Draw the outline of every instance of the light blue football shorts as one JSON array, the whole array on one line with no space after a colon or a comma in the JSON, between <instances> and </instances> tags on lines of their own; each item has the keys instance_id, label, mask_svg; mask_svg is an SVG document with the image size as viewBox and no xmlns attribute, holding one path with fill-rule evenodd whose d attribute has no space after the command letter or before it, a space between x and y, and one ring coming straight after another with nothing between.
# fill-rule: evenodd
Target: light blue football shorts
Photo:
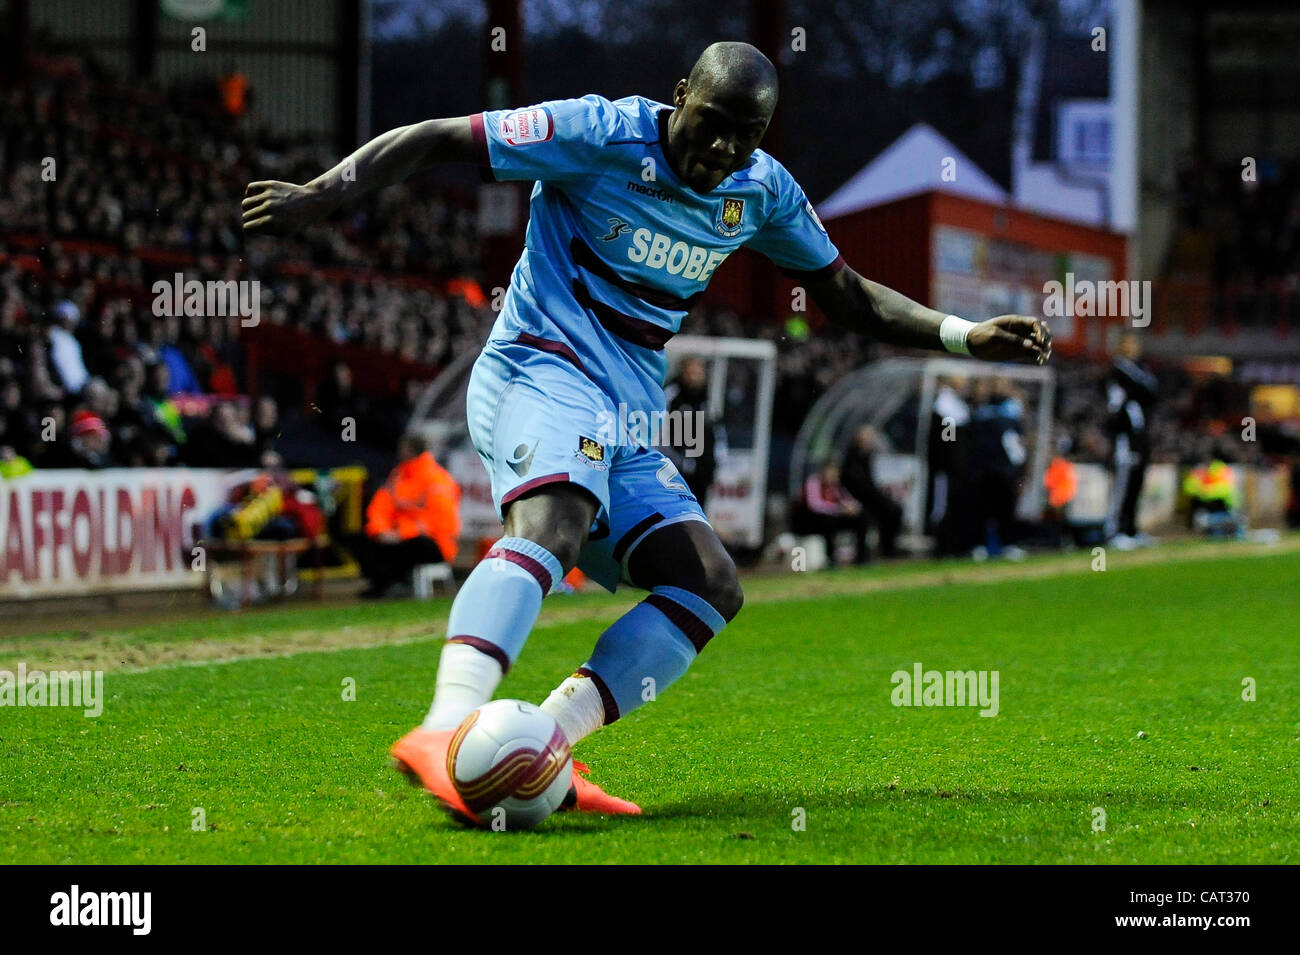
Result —
<instances>
[{"instance_id":1,"label":"light blue football shorts","mask_svg":"<svg viewBox=\"0 0 1300 955\"><path fill-rule=\"evenodd\" d=\"M601 504L577 564L584 574L612 592L620 582L628 582L628 557L650 532L681 521L709 521L679 472L664 452L619 438L619 409L613 399L581 372L556 344L541 339L529 344L491 339L474 364L465 401L471 438L491 480L491 494L499 518L508 503L538 486L567 481L586 488Z\"/></svg>"},{"instance_id":2,"label":"light blue football shorts","mask_svg":"<svg viewBox=\"0 0 1300 955\"><path fill-rule=\"evenodd\" d=\"M669 458L657 449L619 439L617 403L582 372L559 344L539 339L531 344L491 339L472 368L467 395L469 434L490 476L493 500L499 518L506 505L530 490L550 483L571 482L587 489L601 504L578 564L580 570L612 592L620 582L628 582L627 563L632 552L647 535L658 528L685 521L708 522L697 501Z\"/></svg>"}]
</instances>

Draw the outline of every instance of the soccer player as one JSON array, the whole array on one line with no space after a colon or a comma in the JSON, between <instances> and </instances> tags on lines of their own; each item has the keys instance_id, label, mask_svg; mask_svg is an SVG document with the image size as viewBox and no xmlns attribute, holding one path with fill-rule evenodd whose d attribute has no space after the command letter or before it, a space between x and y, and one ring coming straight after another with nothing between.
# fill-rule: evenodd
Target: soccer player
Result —
<instances>
[{"instance_id":1,"label":"soccer player","mask_svg":"<svg viewBox=\"0 0 1300 955\"><path fill-rule=\"evenodd\" d=\"M892 344L969 354L985 360L1045 361L1051 351L1048 328L1033 317L1006 315L976 323L934 311L863 277L845 264L801 188L779 162L758 148L777 103L777 75L769 60L748 43L711 44L674 88L671 106L637 95L613 101L594 95L460 117L429 120L386 132L305 186L272 181L249 183L242 206L245 231L285 234L322 219L347 200L441 162L478 162L498 180L534 180L525 245L495 325L471 375L466 403L471 437L487 470L505 534L472 572L453 603L428 717L391 749L397 762L452 808L466 812L447 775L446 755L455 727L491 695L524 646L544 598L575 565L610 590L625 581L650 594L602 634L588 659L541 704L573 744L642 705L645 686L662 694L739 612L743 597L734 564L669 459L615 426L633 412L663 412L664 348L720 263L742 245L757 250L800 281L832 322ZM569 809L639 813L636 805L603 793L576 765Z\"/></svg>"}]
</instances>

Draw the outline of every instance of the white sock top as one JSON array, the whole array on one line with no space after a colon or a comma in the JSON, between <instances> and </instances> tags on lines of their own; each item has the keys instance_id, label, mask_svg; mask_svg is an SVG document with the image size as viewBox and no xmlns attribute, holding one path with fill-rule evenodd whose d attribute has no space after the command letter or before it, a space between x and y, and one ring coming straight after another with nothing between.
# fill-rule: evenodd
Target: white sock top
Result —
<instances>
[{"instance_id":1,"label":"white sock top","mask_svg":"<svg viewBox=\"0 0 1300 955\"><path fill-rule=\"evenodd\" d=\"M443 647L438 668L434 701L423 723L424 728L434 730L454 729L474 710L490 700L503 675L502 668L497 660L468 644L449 642Z\"/></svg>"},{"instance_id":2,"label":"white sock top","mask_svg":"<svg viewBox=\"0 0 1300 955\"><path fill-rule=\"evenodd\" d=\"M603 725L605 712L602 700L594 681L590 678L570 676L555 689L539 707L556 721L572 746L591 734Z\"/></svg>"}]
</instances>

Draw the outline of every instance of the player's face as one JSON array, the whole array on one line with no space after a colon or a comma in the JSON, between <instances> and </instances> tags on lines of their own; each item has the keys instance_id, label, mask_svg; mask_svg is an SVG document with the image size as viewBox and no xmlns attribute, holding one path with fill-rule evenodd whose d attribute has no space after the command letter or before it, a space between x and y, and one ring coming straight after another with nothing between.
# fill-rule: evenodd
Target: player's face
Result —
<instances>
[{"instance_id":1,"label":"player's face","mask_svg":"<svg viewBox=\"0 0 1300 955\"><path fill-rule=\"evenodd\" d=\"M677 162L676 172L691 189L700 193L710 192L732 173L743 167L759 144L772 114L751 98L715 96L709 90L691 91L682 80L675 91L675 104L679 112L673 144Z\"/></svg>"}]
</instances>

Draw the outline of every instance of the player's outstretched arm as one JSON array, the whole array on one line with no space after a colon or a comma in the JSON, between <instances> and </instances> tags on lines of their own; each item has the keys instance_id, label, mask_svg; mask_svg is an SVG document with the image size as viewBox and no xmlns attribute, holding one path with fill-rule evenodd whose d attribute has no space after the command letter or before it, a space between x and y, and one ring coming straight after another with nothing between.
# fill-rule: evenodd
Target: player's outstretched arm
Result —
<instances>
[{"instance_id":1,"label":"player's outstretched arm","mask_svg":"<svg viewBox=\"0 0 1300 955\"><path fill-rule=\"evenodd\" d=\"M430 120L391 130L368 142L333 168L304 185L275 181L249 182L242 202L243 228L246 233L288 235L325 218L342 204L374 190L397 183L427 166L442 162L475 161L476 156L469 116Z\"/></svg>"},{"instance_id":2,"label":"player's outstretched arm","mask_svg":"<svg viewBox=\"0 0 1300 955\"><path fill-rule=\"evenodd\" d=\"M982 360L1044 363L1051 355L1051 334L1046 322L1029 316L1005 315L977 323L970 323L926 307L889 288L866 279L847 266L829 277L809 282L809 294L833 323L850 330L869 335L885 343L926 349L964 352Z\"/></svg>"}]
</instances>

